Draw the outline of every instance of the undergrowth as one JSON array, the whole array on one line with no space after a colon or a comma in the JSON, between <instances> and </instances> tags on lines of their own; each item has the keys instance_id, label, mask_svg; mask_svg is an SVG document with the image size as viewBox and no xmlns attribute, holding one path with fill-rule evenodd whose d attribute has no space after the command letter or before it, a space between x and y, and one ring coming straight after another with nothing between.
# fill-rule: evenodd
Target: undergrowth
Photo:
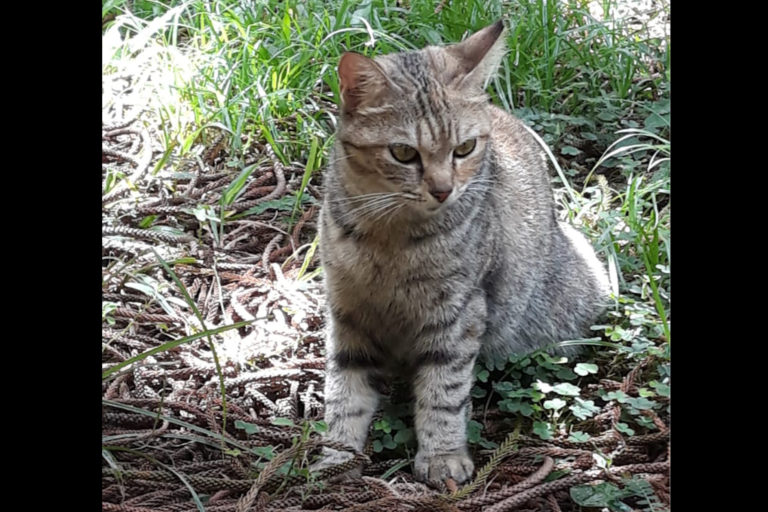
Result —
<instances>
[{"instance_id":1,"label":"undergrowth","mask_svg":"<svg viewBox=\"0 0 768 512\"><path fill-rule=\"evenodd\" d=\"M503 17L507 22L509 53L488 90L494 102L522 118L549 147L559 213L587 234L609 267L614 302L601 325L593 326L593 338L566 342L590 346L579 360L551 356L542 351L477 364L468 440L478 456L488 456L516 426L522 433L543 440L562 438L585 445L602 433L594 419L600 412L619 407L614 430L628 437L659 431L658 417L669 418L671 314L670 303L670 37L614 16L616 4L602 1L597 11L583 0L429 2L382 0L233 1L211 0L172 2L108 0L103 2L103 107L106 125L120 120L138 106L140 118L161 146L150 171L159 195L172 196L177 190L177 180L190 177L188 167L211 149L224 156L232 179L217 209L202 203L192 210L203 230L217 239L229 222L273 211L276 224L288 231L316 200L306 190L320 184L336 123L339 86L335 68L341 53L351 50L374 55L460 41L466 35ZM228 209L255 177L256 163L247 161L253 148L268 145L279 162L296 175L300 187L284 197L239 213ZM626 498L634 496L641 510L663 510L645 482L630 478L619 487L612 483L571 489L571 498L581 505L626 510ZM406 410L393 405L372 423L372 457L411 456L415 440ZM153 304L165 306L166 294L147 272L124 277ZM136 201L141 196L125 173L107 167L102 175L105 195L122 185ZM316 242L306 246L299 280L317 280L323 271L314 262ZM634 385L629 393L605 385L636 369ZM141 220L141 228L174 233L150 215ZM106 326L114 324L115 303L104 301L101 315ZM218 335L224 328L207 331L202 320L189 339ZM315 421L300 428L302 440L325 427ZM132 74L131 104L125 101L124 74ZM106 275L120 275L121 262L106 261ZM275 453L262 446L257 454L265 464ZM185 338L161 346L164 351L189 340ZM236 426L255 436L258 431L240 422ZM289 461L280 470L290 474L295 461ZM118 367L103 374L112 379ZM603 453L603 465L612 461Z\"/></svg>"}]
</instances>

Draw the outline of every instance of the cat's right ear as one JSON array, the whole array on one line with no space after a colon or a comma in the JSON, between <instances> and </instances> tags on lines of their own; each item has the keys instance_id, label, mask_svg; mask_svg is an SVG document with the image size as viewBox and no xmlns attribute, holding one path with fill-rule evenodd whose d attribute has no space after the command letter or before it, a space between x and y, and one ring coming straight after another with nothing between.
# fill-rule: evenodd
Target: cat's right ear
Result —
<instances>
[{"instance_id":1,"label":"cat's right ear","mask_svg":"<svg viewBox=\"0 0 768 512\"><path fill-rule=\"evenodd\" d=\"M338 68L342 106L343 111L352 112L362 107L370 105L380 100L382 96L391 84L381 67L373 60L358 53L352 52L346 52L341 57Z\"/></svg>"}]
</instances>

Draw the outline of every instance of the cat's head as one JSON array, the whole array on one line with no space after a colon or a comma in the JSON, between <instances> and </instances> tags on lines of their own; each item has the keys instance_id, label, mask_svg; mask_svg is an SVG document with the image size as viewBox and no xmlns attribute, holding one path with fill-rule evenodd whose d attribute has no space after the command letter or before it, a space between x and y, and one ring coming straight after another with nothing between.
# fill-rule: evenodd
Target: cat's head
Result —
<instances>
[{"instance_id":1,"label":"cat's head","mask_svg":"<svg viewBox=\"0 0 768 512\"><path fill-rule=\"evenodd\" d=\"M455 202L484 161L491 128L491 113L485 86L496 71L505 51L503 22L499 21L479 31L461 43L443 47L430 46L418 51L385 55L371 59L356 53L344 53L338 67L342 103L336 157L348 178L347 186L352 195L387 194L413 211L431 214Z\"/></svg>"}]
</instances>

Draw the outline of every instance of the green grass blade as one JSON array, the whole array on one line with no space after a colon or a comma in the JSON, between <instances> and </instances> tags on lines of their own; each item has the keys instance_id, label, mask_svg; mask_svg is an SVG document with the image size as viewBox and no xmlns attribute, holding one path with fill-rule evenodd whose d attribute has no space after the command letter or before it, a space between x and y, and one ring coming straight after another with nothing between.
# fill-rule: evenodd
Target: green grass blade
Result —
<instances>
[{"instance_id":1,"label":"green grass blade","mask_svg":"<svg viewBox=\"0 0 768 512\"><path fill-rule=\"evenodd\" d=\"M167 263L153 248L152 250L158 260L166 271L171 277L182 293L186 301L193 310L204 331L208 331L204 319L194 301L189 294L186 288ZM227 406L226 391L223 374L217 353L211 337L207 336L208 343L212 355L219 380L222 403L222 432L226 431Z\"/></svg>"},{"instance_id":2,"label":"green grass blade","mask_svg":"<svg viewBox=\"0 0 768 512\"><path fill-rule=\"evenodd\" d=\"M209 337L229 330L239 328L250 324L252 321L243 321L209 330L202 331L198 333L175 340L169 341L131 358L121 362L103 371L101 379L105 379L119 370L134 363L142 360L151 355L169 350L180 345L205 337Z\"/></svg>"}]
</instances>

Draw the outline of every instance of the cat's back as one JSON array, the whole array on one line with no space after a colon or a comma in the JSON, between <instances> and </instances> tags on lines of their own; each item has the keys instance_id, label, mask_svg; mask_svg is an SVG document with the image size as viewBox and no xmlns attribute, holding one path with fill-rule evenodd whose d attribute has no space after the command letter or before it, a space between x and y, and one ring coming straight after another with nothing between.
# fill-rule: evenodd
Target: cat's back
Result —
<instances>
[{"instance_id":1,"label":"cat's back","mask_svg":"<svg viewBox=\"0 0 768 512\"><path fill-rule=\"evenodd\" d=\"M500 186L517 195L517 192L537 192L530 200L545 200L545 204L550 204L545 198L551 197L546 155L538 143L520 119L496 106L490 108L492 129L491 134L492 143L495 153L497 166L503 171L499 173Z\"/></svg>"}]
</instances>

